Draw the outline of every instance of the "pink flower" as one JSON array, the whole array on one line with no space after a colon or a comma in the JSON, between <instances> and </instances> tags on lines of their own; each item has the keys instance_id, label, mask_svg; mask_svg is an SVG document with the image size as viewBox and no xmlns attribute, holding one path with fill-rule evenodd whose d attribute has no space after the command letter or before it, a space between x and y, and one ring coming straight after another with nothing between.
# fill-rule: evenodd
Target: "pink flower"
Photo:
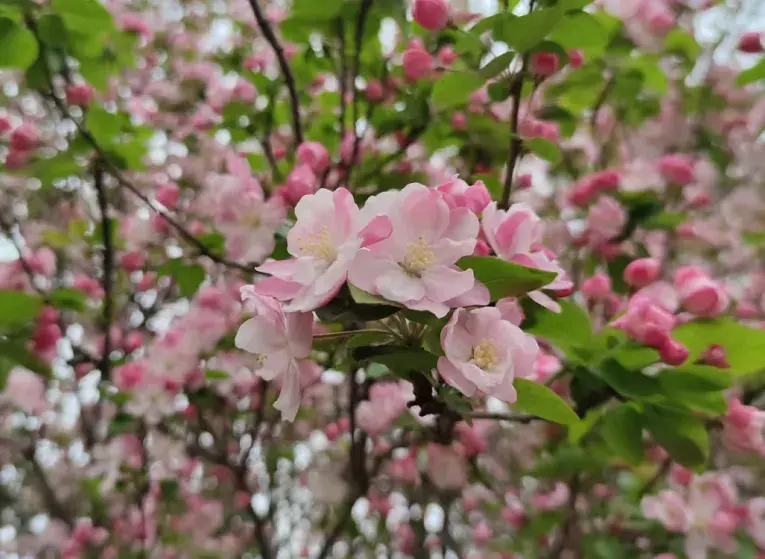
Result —
<instances>
[{"instance_id":1,"label":"pink flower","mask_svg":"<svg viewBox=\"0 0 765 559\"><path fill-rule=\"evenodd\" d=\"M462 489L467 483L467 464L463 449L457 444L446 446L434 443L430 443L427 448L428 454L427 467L428 475L430 479L436 487L442 490L455 491Z\"/></svg>"},{"instance_id":2,"label":"pink flower","mask_svg":"<svg viewBox=\"0 0 765 559\"><path fill-rule=\"evenodd\" d=\"M717 344L712 344L705 350L700 359L702 363L715 367L725 369L730 368L730 364L728 361L725 348L721 345Z\"/></svg>"},{"instance_id":3,"label":"pink flower","mask_svg":"<svg viewBox=\"0 0 765 559\"><path fill-rule=\"evenodd\" d=\"M629 337L642 344L659 349L668 341L670 332L677 322L674 315L649 299L642 297L633 297L628 306L627 312L612 323L612 327L623 329Z\"/></svg>"},{"instance_id":4,"label":"pink flower","mask_svg":"<svg viewBox=\"0 0 765 559\"><path fill-rule=\"evenodd\" d=\"M746 525L748 533L755 541L759 548L765 549L765 497L757 497L750 500L747 504L747 521Z\"/></svg>"},{"instance_id":5,"label":"pink flower","mask_svg":"<svg viewBox=\"0 0 765 559\"><path fill-rule=\"evenodd\" d=\"M430 75L434 68L434 61L433 56L422 48L409 48L404 53L402 61L406 77L411 80L415 81Z\"/></svg>"},{"instance_id":6,"label":"pink flower","mask_svg":"<svg viewBox=\"0 0 765 559\"><path fill-rule=\"evenodd\" d=\"M671 339L667 339L659 348L661 360L665 363L672 366L678 366L684 363L688 359L689 353L688 348L681 343Z\"/></svg>"},{"instance_id":7,"label":"pink flower","mask_svg":"<svg viewBox=\"0 0 765 559\"><path fill-rule=\"evenodd\" d=\"M287 177L286 184L286 192L288 196L288 202L291 204L296 204L300 201L302 197L311 194L315 191L317 183L317 177L309 164L301 163L294 168Z\"/></svg>"},{"instance_id":8,"label":"pink flower","mask_svg":"<svg viewBox=\"0 0 765 559\"><path fill-rule=\"evenodd\" d=\"M652 258L640 258L629 263L624 270L624 281L630 286L639 288L647 286L656 280L659 274L660 268L660 262Z\"/></svg>"},{"instance_id":9,"label":"pink flower","mask_svg":"<svg viewBox=\"0 0 765 559\"><path fill-rule=\"evenodd\" d=\"M137 271L143 268L145 264L145 254L139 251L131 251L121 255L119 258L119 262L120 266L130 272Z\"/></svg>"},{"instance_id":10,"label":"pink flower","mask_svg":"<svg viewBox=\"0 0 765 559\"><path fill-rule=\"evenodd\" d=\"M539 248L543 232L543 224L531 207L523 203L513 204L507 211L497 209L496 203L491 203L484 210L482 225L482 229L490 246L497 255L505 260L512 261L518 254L527 254Z\"/></svg>"},{"instance_id":11,"label":"pink flower","mask_svg":"<svg viewBox=\"0 0 765 559\"><path fill-rule=\"evenodd\" d=\"M372 437L382 434L391 427L393 423L407 408L407 402L413 398L412 389L409 383L378 382L371 386L369 393L369 399L360 403L356 410L357 424Z\"/></svg>"},{"instance_id":12,"label":"pink flower","mask_svg":"<svg viewBox=\"0 0 765 559\"><path fill-rule=\"evenodd\" d=\"M539 493L533 496L531 506L538 511L547 511L562 507L567 501L569 497L569 488L565 483L557 482L553 491L548 493Z\"/></svg>"},{"instance_id":13,"label":"pink flower","mask_svg":"<svg viewBox=\"0 0 765 559\"><path fill-rule=\"evenodd\" d=\"M381 82L377 80L372 80L367 84L365 92L368 100L373 102L377 102L381 101L384 97L385 93L383 86Z\"/></svg>"},{"instance_id":14,"label":"pink flower","mask_svg":"<svg viewBox=\"0 0 765 559\"><path fill-rule=\"evenodd\" d=\"M524 312L517 299L512 297L508 297L498 300L495 306L500 312L502 319L508 321L517 326L520 326L525 317Z\"/></svg>"},{"instance_id":15,"label":"pink flower","mask_svg":"<svg viewBox=\"0 0 765 559\"><path fill-rule=\"evenodd\" d=\"M10 146L13 151L22 152L30 151L36 148L40 141L40 133L38 129L34 124L28 123L23 123L12 131L10 138Z\"/></svg>"},{"instance_id":16,"label":"pink flower","mask_svg":"<svg viewBox=\"0 0 765 559\"><path fill-rule=\"evenodd\" d=\"M557 54L549 52L537 52L532 54L531 59L531 70L533 74L543 77L547 77L553 74L558 70L559 62Z\"/></svg>"},{"instance_id":17,"label":"pink flower","mask_svg":"<svg viewBox=\"0 0 765 559\"><path fill-rule=\"evenodd\" d=\"M446 355L438 359L438 373L444 380L467 396L473 396L478 391L511 403L517 398L513 383L514 377L532 371L539 350L535 339L510 322L502 319L500 311L495 308L486 307L472 310L458 309L441 332L441 343Z\"/></svg>"},{"instance_id":18,"label":"pink flower","mask_svg":"<svg viewBox=\"0 0 765 559\"><path fill-rule=\"evenodd\" d=\"M479 224L475 215L466 208L451 209L440 193L421 184L409 184L402 191L384 193L368 200L365 209L378 208L374 213L388 215L393 229L389 237L360 251L349 271L349 281L360 289L417 310L428 310L440 318L449 311L449 301L470 291L476 285L472 270L461 271L455 265L457 260L472 253L475 247Z\"/></svg>"},{"instance_id":19,"label":"pink flower","mask_svg":"<svg viewBox=\"0 0 765 559\"><path fill-rule=\"evenodd\" d=\"M692 183L695 179L693 161L689 156L677 154L669 154L661 157L658 162L658 170L669 181L682 186Z\"/></svg>"},{"instance_id":20,"label":"pink flower","mask_svg":"<svg viewBox=\"0 0 765 559\"><path fill-rule=\"evenodd\" d=\"M73 105L84 106L89 104L93 94L93 87L88 84L71 84L66 89L66 96L67 102Z\"/></svg>"},{"instance_id":21,"label":"pink flower","mask_svg":"<svg viewBox=\"0 0 765 559\"><path fill-rule=\"evenodd\" d=\"M8 375L2 395L4 400L9 401L12 405L29 414L34 414L42 411L48 406L45 397L46 391L44 382L40 376L30 371L20 368L13 368Z\"/></svg>"},{"instance_id":22,"label":"pink flower","mask_svg":"<svg viewBox=\"0 0 765 559\"><path fill-rule=\"evenodd\" d=\"M308 141L299 145L296 152L296 158L298 163L308 165L314 173L321 173L326 169L329 164L329 154L327 150L321 143Z\"/></svg>"},{"instance_id":23,"label":"pink flower","mask_svg":"<svg viewBox=\"0 0 765 559\"><path fill-rule=\"evenodd\" d=\"M491 197L483 181L477 181L469 187L466 182L454 176L451 180L436 187L436 190L442 193L444 199L451 208L466 207L478 215L491 201Z\"/></svg>"},{"instance_id":24,"label":"pink flower","mask_svg":"<svg viewBox=\"0 0 765 559\"><path fill-rule=\"evenodd\" d=\"M253 287L256 292L274 297L283 301L292 301L284 308L290 312L314 310L329 301L338 291L346 280L351 265L362 247L372 245L390 235L390 223L387 218L376 216L373 209L360 212L348 190L341 188L333 192L323 189L300 200L295 209L297 221L287 235L288 251L294 258L282 261L271 261L259 267L258 271L272 275Z\"/></svg>"},{"instance_id":25,"label":"pink flower","mask_svg":"<svg viewBox=\"0 0 765 559\"><path fill-rule=\"evenodd\" d=\"M569 64L572 68L577 69L583 65L584 61L584 54L582 50L578 49L572 49L567 52L569 59Z\"/></svg>"},{"instance_id":26,"label":"pink flower","mask_svg":"<svg viewBox=\"0 0 765 559\"><path fill-rule=\"evenodd\" d=\"M415 21L424 28L431 31L435 31L443 29L449 23L449 6L445 0L415 0L412 14Z\"/></svg>"},{"instance_id":27,"label":"pink flower","mask_svg":"<svg viewBox=\"0 0 765 559\"><path fill-rule=\"evenodd\" d=\"M309 356L312 344L313 313L285 313L280 303L275 299L255 293L252 287L242 287L242 296L246 307L254 310L254 317L244 322L237 332L235 339L236 347L258 355L262 365L256 372L263 379L269 381L279 378L281 382L281 393L274 406L282 412L282 418L288 421L293 421L297 413L301 400L300 385L300 369L297 361Z\"/></svg>"},{"instance_id":28,"label":"pink flower","mask_svg":"<svg viewBox=\"0 0 765 559\"><path fill-rule=\"evenodd\" d=\"M155 192L155 200L164 206L169 209L173 209L179 200L180 194L180 189L175 183L165 183L158 187Z\"/></svg>"},{"instance_id":29,"label":"pink flower","mask_svg":"<svg viewBox=\"0 0 765 559\"><path fill-rule=\"evenodd\" d=\"M723 287L707 276L703 270L694 266L686 266L677 270L674 277L681 305L685 310L697 316L704 317L712 317L722 314L727 308L729 304L729 298Z\"/></svg>"},{"instance_id":30,"label":"pink flower","mask_svg":"<svg viewBox=\"0 0 765 559\"><path fill-rule=\"evenodd\" d=\"M590 299L597 300L605 300L611 293L611 282L610 277L602 273L598 273L584 281L581 289L583 294Z\"/></svg>"},{"instance_id":31,"label":"pink flower","mask_svg":"<svg viewBox=\"0 0 765 559\"><path fill-rule=\"evenodd\" d=\"M1 115L0 116L0 134L4 133L10 130L11 130L12 126L10 120L7 116Z\"/></svg>"},{"instance_id":32,"label":"pink flower","mask_svg":"<svg viewBox=\"0 0 765 559\"><path fill-rule=\"evenodd\" d=\"M726 446L737 452L755 453L765 457L765 412L754 407L742 404L738 399L734 398L730 401L727 413L723 420L723 440Z\"/></svg>"},{"instance_id":33,"label":"pink flower","mask_svg":"<svg viewBox=\"0 0 765 559\"><path fill-rule=\"evenodd\" d=\"M598 200L590 209L587 217L587 221L589 240L592 246L598 246L609 242L614 238L618 237L627 222L627 214L621 204L613 198L609 196L602 196Z\"/></svg>"},{"instance_id":34,"label":"pink flower","mask_svg":"<svg viewBox=\"0 0 765 559\"><path fill-rule=\"evenodd\" d=\"M675 491L667 490L663 490L656 496L648 496L643 498L641 502L642 511L646 518L659 521L667 530L674 532L685 532L690 526L692 514L682 496Z\"/></svg>"},{"instance_id":35,"label":"pink flower","mask_svg":"<svg viewBox=\"0 0 765 559\"><path fill-rule=\"evenodd\" d=\"M452 127L456 130L463 131L467 130L468 122L466 116L461 112L456 112L451 116L451 121Z\"/></svg>"},{"instance_id":36,"label":"pink flower","mask_svg":"<svg viewBox=\"0 0 765 559\"><path fill-rule=\"evenodd\" d=\"M738 50L747 53L758 53L763 51L763 47L761 39L761 34L758 32L745 32L741 37L738 44Z\"/></svg>"},{"instance_id":37,"label":"pink flower","mask_svg":"<svg viewBox=\"0 0 765 559\"><path fill-rule=\"evenodd\" d=\"M450 45L445 45L439 49L437 53L437 57L442 66L450 66L458 57L457 53L454 50Z\"/></svg>"}]
</instances>

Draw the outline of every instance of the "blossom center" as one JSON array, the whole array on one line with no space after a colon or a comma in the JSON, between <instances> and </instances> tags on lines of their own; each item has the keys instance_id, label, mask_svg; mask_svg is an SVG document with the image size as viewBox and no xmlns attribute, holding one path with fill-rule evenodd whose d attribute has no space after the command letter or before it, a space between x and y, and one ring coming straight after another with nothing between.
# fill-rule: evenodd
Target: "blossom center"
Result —
<instances>
[{"instance_id":1,"label":"blossom center","mask_svg":"<svg viewBox=\"0 0 765 559\"><path fill-rule=\"evenodd\" d=\"M493 342L488 339L482 339L473 349L471 361L480 368L484 370L490 369L496 365L497 361L497 351Z\"/></svg>"},{"instance_id":2,"label":"blossom center","mask_svg":"<svg viewBox=\"0 0 765 559\"><path fill-rule=\"evenodd\" d=\"M436 263L436 255L429 243L420 236L417 240L408 244L406 256L401 265L408 274L415 276L419 276L423 271L428 269Z\"/></svg>"},{"instance_id":3,"label":"blossom center","mask_svg":"<svg viewBox=\"0 0 765 559\"><path fill-rule=\"evenodd\" d=\"M305 237L299 238L299 248L302 254L310 255L328 262L333 262L337 257L337 251L331 241L328 229L326 225L322 225L317 233L310 233Z\"/></svg>"}]
</instances>

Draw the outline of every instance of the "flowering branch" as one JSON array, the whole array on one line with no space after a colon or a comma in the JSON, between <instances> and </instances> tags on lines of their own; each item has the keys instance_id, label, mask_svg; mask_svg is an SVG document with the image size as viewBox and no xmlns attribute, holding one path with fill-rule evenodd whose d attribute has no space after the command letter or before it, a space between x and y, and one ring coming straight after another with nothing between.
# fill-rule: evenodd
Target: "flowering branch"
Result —
<instances>
[{"instance_id":1,"label":"flowering branch","mask_svg":"<svg viewBox=\"0 0 765 559\"><path fill-rule=\"evenodd\" d=\"M271 46L277 58L280 68L285 80L290 98L293 129L295 140L297 146L303 142L303 135L299 110L299 102L294 77L286 57L284 50L275 35L273 30L257 0L248 0L252 9L257 22L265 39Z\"/></svg>"},{"instance_id":2,"label":"flowering branch","mask_svg":"<svg viewBox=\"0 0 765 559\"><path fill-rule=\"evenodd\" d=\"M110 368L111 342L111 328L113 312L113 279L114 253L111 222L108 216L108 202L106 190L104 183L104 174L99 160L94 163L93 176L101 219L101 231L103 247L102 264L103 268L102 285L104 293L102 317L103 323L102 327L104 338L100 368L104 378L110 378L111 374Z\"/></svg>"}]
</instances>

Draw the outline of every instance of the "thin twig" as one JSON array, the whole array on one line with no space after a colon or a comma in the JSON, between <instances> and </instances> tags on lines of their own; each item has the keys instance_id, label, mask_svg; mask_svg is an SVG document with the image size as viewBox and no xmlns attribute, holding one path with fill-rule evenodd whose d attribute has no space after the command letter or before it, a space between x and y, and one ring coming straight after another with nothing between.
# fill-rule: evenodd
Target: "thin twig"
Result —
<instances>
[{"instance_id":1,"label":"thin twig","mask_svg":"<svg viewBox=\"0 0 765 559\"><path fill-rule=\"evenodd\" d=\"M522 152L523 145L522 140L518 133L520 104L522 92L527 70L529 56L525 55L522 60L522 64L520 69L514 79L511 88L511 96L513 100L510 128L510 145L505 177L500 207L506 209L509 207L515 168Z\"/></svg>"},{"instance_id":2,"label":"thin twig","mask_svg":"<svg viewBox=\"0 0 765 559\"><path fill-rule=\"evenodd\" d=\"M485 412L474 412L469 415L473 419L489 419L516 423L527 424L537 420L541 420L540 418L533 416L517 416L503 413Z\"/></svg>"},{"instance_id":3,"label":"thin twig","mask_svg":"<svg viewBox=\"0 0 765 559\"><path fill-rule=\"evenodd\" d=\"M266 41L270 44L275 53L289 93L295 142L298 145L303 142L303 136L299 110L299 102L294 77L286 57L285 53L264 13L257 0L248 0L253 11L256 20Z\"/></svg>"},{"instance_id":4,"label":"thin twig","mask_svg":"<svg viewBox=\"0 0 765 559\"><path fill-rule=\"evenodd\" d=\"M30 464L34 475L38 480L43 499L51 516L62 521L70 528L74 528L74 521L68 509L58 498L52 488L43 469L35 457L35 452L34 448L30 448L25 453L25 457Z\"/></svg>"},{"instance_id":5,"label":"thin twig","mask_svg":"<svg viewBox=\"0 0 765 559\"><path fill-rule=\"evenodd\" d=\"M104 378L110 378L111 330L113 311L113 281L114 253L111 224L108 215L108 200L104 180L104 175L100 160L94 164L93 175L99 209L101 216L101 230L103 247L102 264L103 271L102 284L104 295L102 321L102 329L104 337L103 351L100 366L101 372Z\"/></svg>"},{"instance_id":6,"label":"thin twig","mask_svg":"<svg viewBox=\"0 0 765 559\"><path fill-rule=\"evenodd\" d=\"M357 160L361 141L361 136L358 132L357 128L358 112L358 102L359 90L356 84L356 79L359 72L363 37L367 16L374 0L362 0L356 27L355 42L355 48L351 76L353 89L352 112L352 117L354 140L352 154L346 171L345 180L347 186L350 182L351 174Z\"/></svg>"}]
</instances>

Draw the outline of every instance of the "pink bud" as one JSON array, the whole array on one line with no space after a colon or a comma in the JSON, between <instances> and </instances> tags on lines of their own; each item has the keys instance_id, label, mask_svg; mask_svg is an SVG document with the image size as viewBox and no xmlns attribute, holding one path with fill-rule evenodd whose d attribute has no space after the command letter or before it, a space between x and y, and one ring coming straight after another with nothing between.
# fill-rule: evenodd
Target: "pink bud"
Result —
<instances>
[{"instance_id":1,"label":"pink bud","mask_svg":"<svg viewBox=\"0 0 765 559\"><path fill-rule=\"evenodd\" d=\"M623 274L624 280L630 286L639 288L649 285L657 279L660 269L660 262L652 258L641 258L631 262L626 267Z\"/></svg>"},{"instance_id":2,"label":"pink bud","mask_svg":"<svg viewBox=\"0 0 765 559\"><path fill-rule=\"evenodd\" d=\"M344 416L340 418L339 418L337 422L338 426L341 431L342 432L346 432L349 430L350 426L350 422L348 417Z\"/></svg>"},{"instance_id":3,"label":"pink bud","mask_svg":"<svg viewBox=\"0 0 765 559\"><path fill-rule=\"evenodd\" d=\"M451 46L447 45L440 48L437 53L437 57L440 62L443 66L450 66L458 57Z\"/></svg>"},{"instance_id":4,"label":"pink bud","mask_svg":"<svg viewBox=\"0 0 765 559\"><path fill-rule=\"evenodd\" d=\"M608 275L600 273L587 279L583 282L581 290L584 295L590 299L599 300L607 298L611 293L611 281Z\"/></svg>"},{"instance_id":5,"label":"pink bud","mask_svg":"<svg viewBox=\"0 0 765 559\"><path fill-rule=\"evenodd\" d=\"M559 62L558 55L550 52L535 52L531 58L531 70L533 74L543 77L547 77L553 74L558 70Z\"/></svg>"},{"instance_id":6,"label":"pink bud","mask_svg":"<svg viewBox=\"0 0 765 559\"><path fill-rule=\"evenodd\" d=\"M27 166L30 158L29 156L29 152L23 151L15 151L11 150L6 156L5 162L5 166L9 169L14 170L22 169Z\"/></svg>"},{"instance_id":7,"label":"pink bud","mask_svg":"<svg viewBox=\"0 0 765 559\"><path fill-rule=\"evenodd\" d=\"M516 188L521 189L525 189L530 188L533 184L532 179L532 175L529 173L524 173L517 176L516 181Z\"/></svg>"},{"instance_id":8,"label":"pink bud","mask_svg":"<svg viewBox=\"0 0 765 559\"><path fill-rule=\"evenodd\" d=\"M567 52L569 59L569 65L575 69L579 68L583 65L584 59L584 54L582 50L578 49L572 49Z\"/></svg>"},{"instance_id":9,"label":"pink bud","mask_svg":"<svg viewBox=\"0 0 765 559\"><path fill-rule=\"evenodd\" d=\"M62 336L61 330L57 324L47 324L43 323L38 326L32 337L34 350L36 353L43 354L55 349L57 342Z\"/></svg>"},{"instance_id":10,"label":"pink bud","mask_svg":"<svg viewBox=\"0 0 765 559\"><path fill-rule=\"evenodd\" d=\"M738 44L738 49L743 52L748 53L758 53L763 51L763 47L760 33L756 32L746 32L741 37Z\"/></svg>"},{"instance_id":11,"label":"pink bud","mask_svg":"<svg viewBox=\"0 0 765 559\"><path fill-rule=\"evenodd\" d=\"M88 84L70 84L66 90L66 98L68 103L79 106L85 106L89 104L93 95L93 87Z\"/></svg>"},{"instance_id":12,"label":"pink bud","mask_svg":"<svg viewBox=\"0 0 765 559\"><path fill-rule=\"evenodd\" d=\"M720 368L730 368L730 365L727 359L726 351L724 347L718 344L711 344L701 356L701 361L705 364Z\"/></svg>"},{"instance_id":13,"label":"pink bud","mask_svg":"<svg viewBox=\"0 0 765 559\"><path fill-rule=\"evenodd\" d=\"M473 255L478 256L486 256L490 254L491 250L488 244L482 239L477 239Z\"/></svg>"},{"instance_id":14,"label":"pink bud","mask_svg":"<svg viewBox=\"0 0 765 559\"><path fill-rule=\"evenodd\" d=\"M337 423L330 423L325 427L324 432L325 435L329 441L335 441L339 437L340 431L339 427L338 427Z\"/></svg>"},{"instance_id":15,"label":"pink bud","mask_svg":"<svg viewBox=\"0 0 765 559\"><path fill-rule=\"evenodd\" d=\"M143 345L144 340L143 333L136 331L131 331L125 338L122 344L123 350L127 353L131 353L135 351Z\"/></svg>"},{"instance_id":16,"label":"pink bud","mask_svg":"<svg viewBox=\"0 0 765 559\"><path fill-rule=\"evenodd\" d=\"M456 112L452 115L451 122L452 126L455 130L462 131L467 130L467 119L464 114L465 113L460 112Z\"/></svg>"},{"instance_id":17,"label":"pink bud","mask_svg":"<svg viewBox=\"0 0 765 559\"><path fill-rule=\"evenodd\" d=\"M45 306L40 312L38 316L38 321L42 324L52 324L56 323L59 317L59 312L54 308L49 306Z\"/></svg>"},{"instance_id":18,"label":"pink bud","mask_svg":"<svg viewBox=\"0 0 765 559\"><path fill-rule=\"evenodd\" d=\"M479 545L483 544L490 539L492 535L492 531L486 522L482 521L476 525L472 532L473 540Z\"/></svg>"},{"instance_id":19,"label":"pink bud","mask_svg":"<svg viewBox=\"0 0 765 559\"><path fill-rule=\"evenodd\" d=\"M693 475L692 471L689 470L682 466L678 464L673 464L671 468L669 476L671 481L676 484L680 485L685 486L689 485L692 479Z\"/></svg>"},{"instance_id":20,"label":"pink bud","mask_svg":"<svg viewBox=\"0 0 765 559\"><path fill-rule=\"evenodd\" d=\"M410 48L406 50L403 56L403 62L404 72L407 78L414 81L428 76L434 70L434 61L432 55L423 49Z\"/></svg>"},{"instance_id":21,"label":"pink bud","mask_svg":"<svg viewBox=\"0 0 765 559\"><path fill-rule=\"evenodd\" d=\"M119 261L120 266L129 272L133 272L142 269L145 263L145 258L143 253L139 251L131 251L120 256Z\"/></svg>"},{"instance_id":22,"label":"pink bud","mask_svg":"<svg viewBox=\"0 0 765 559\"><path fill-rule=\"evenodd\" d=\"M24 123L12 131L10 139L10 146L12 151L17 151L21 152L33 150L38 146L40 139L40 134L36 126L30 123Z\"/></svg>"},{"instance_id":23,"label":"pink bud","mask_svg":"<svg viewBox=\"0 0 765 559\"><path fill-rule=\"evenodd\" d=\"M445 0L415 0L412 14L414 19L419 25L428 30L433 31L441 30L446 27L449 21L449 7Z\"/></svg>"},{"instance_id":24,"label":"pink bud","mask_svg":"<svg viewBox=\"0 0 765 559\"><path fill-rule=\"evenodd\" d=\"M320 142L304 142L298 146L296 153L296 158L298 163L308 165L314 173L320 173L324 171L329 164L329 154L327 150Z\"/></svg>"},{"instance_id":25,"label":"pink bud","mask_svg":"<svg viewBox=\"0 0 765 559\"><path fill-rule=\"evenodd\" d=\"M658 162L658 171L668 180L679 185L683 186L693 182L695 178L692 161L689 156L676 154L662 156Z\"/></svg>"},{"instance_id":26,"label":"pink bud","mask_svg":"<svg viewBox=\"0 0 765 559\"><path fill-rule=\"evenodd\" d=\"M366 96L368 100L373 102L377 102L381 101L384 97L384 89L380 81L376 80L371 80L367 85L366 90Z\"/></svg>"},{"instance_id":27,"label":"pink bud","mask_svg":"<svg viewBox=\"0 0 765 559\"><path fill-rule=\"evenodd\" d=\"M678 366L684 363L687 359L689 355L689 351L687 347L677 341L669 339L659 350L661 359L666 364L674 366Z\"/></svg>"},{"instance_id":28,"label":"pink bud","mask_svg":"<svg viewBox=\"0 0 765 559\"><path fill-rule=\"evenodd\" d=\"M169 209L174 208L178 201L180 196L180 189L175 183L166 183L158 187L155 192L155 198L157 202Z\"/></svg>"},{"instance_id":29,"label":"pink bud","mask_svg":"<svg viewBox=\"0 0 765 559\"><path fill-rule=\"evenodd\" d=\"M157 277L156 272L146 272L141 279L136 288L139 291L146 291L153 287L156 281Z\"/></svg>"},{"instance_id":30,"label":"pink bud","mask_svg":"<svg viewBox=\"0 0 765 559\"><path fill-rule=\"evenodd\" d=\"M10 119L6 116L0 116L0 133L2 133L6 132L10 130L12 126L10 122Z\"/></svg>"},{"instance_id":31,"label":"pink bud","mask_svg":"<svg viewBox=\"0 0 765 559\"><path fill-rule=\"evenodd\" d=\"M728 410L724 420L731 423L735 427L739 429L746 429L752 422L756 415L756 411L753 407L742 404L740 400L736 398L732 398L729 403Z\"/></svg>"}]
</instances>

